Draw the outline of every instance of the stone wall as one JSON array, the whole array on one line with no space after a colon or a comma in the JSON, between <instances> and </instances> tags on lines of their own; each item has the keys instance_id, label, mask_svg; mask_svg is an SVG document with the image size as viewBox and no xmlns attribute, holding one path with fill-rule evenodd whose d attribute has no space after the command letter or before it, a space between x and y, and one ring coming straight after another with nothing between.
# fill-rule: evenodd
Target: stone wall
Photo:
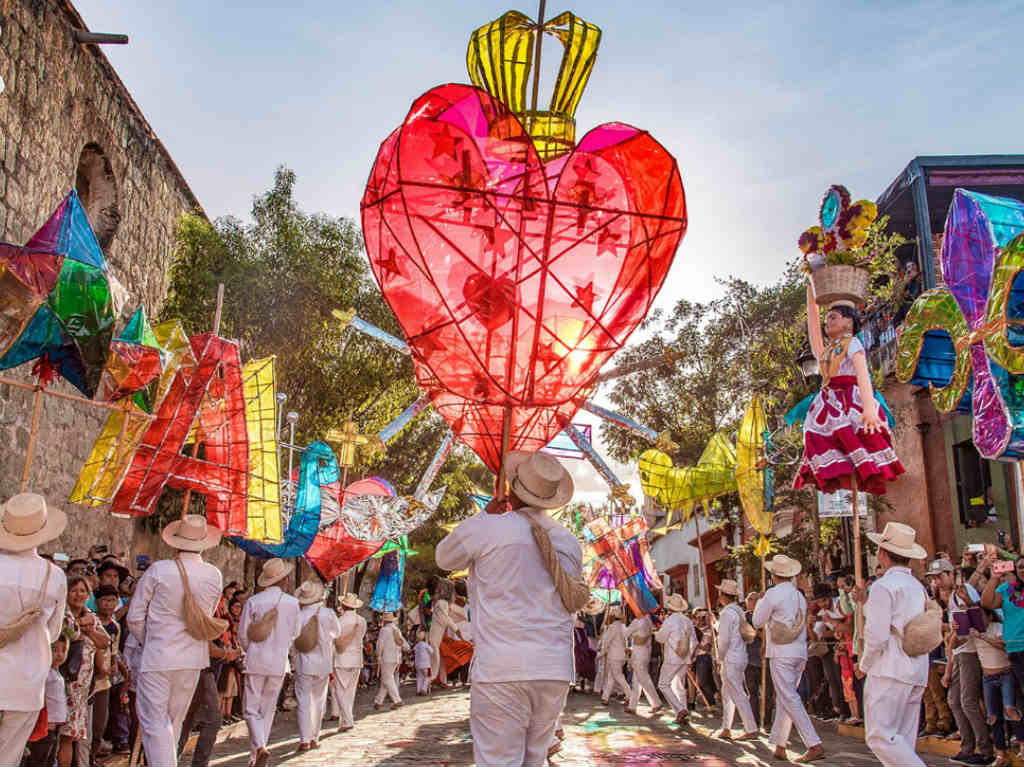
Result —
<instances>
[{"instance_id":1,"label":"stone wall","mask_svg":"<svg viewBox=\"0 0 1024 767\"><path fill-rule=\"evenodd\" d=\"M0 74L6 86L0 96L0 240L23 244L47 218L71 188L77 189L113 272L132 295L127 310L142 302L151 316L158 312L165 296L176 222L183 212L201 211L198 201L99 47L75 42L73 32L86 26L71 4L62 0L0 0ZM112 551L153 554L153 537L133 529L132 521L115 519L105 511L72 506L65 503L106 415L104 410L52 397L44 397L29 485L72 516L67 533L51 548L81 555L94 543L107 543ZM29 441L33 393L0 384L0 501L17 492ZM30 364L2 375L28 381ZM53 388L74 394L69 385L60 382Z\"/></svg>"}]
</instances>

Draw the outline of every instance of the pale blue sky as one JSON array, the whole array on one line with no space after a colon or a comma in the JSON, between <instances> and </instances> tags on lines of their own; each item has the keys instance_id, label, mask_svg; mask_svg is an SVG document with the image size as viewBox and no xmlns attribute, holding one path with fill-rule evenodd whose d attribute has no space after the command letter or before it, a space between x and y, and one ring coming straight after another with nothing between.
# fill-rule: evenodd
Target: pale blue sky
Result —
<instances>
[{"instance_id":1,"label":"pale blue sky","mask_svg":"<svg viewBox=\"0 0 1024 767\"><path fill-rule=\"evenodd\" d=\"M731 2L581 1L574 4L549 3L548 15L569 9L604 29L597 64L577 115L578 136L602 121L622 121L647 129L678 158L687 197L691 223L658 304L666 307L682 297L701 301L719 294L713 277L732 274L760 283L774 280L796 251L797 235L815 222L820 197L831 183L845 183L855 196L875 198L916 154L1024 153L1024 98L1019 91L1024 2ZM534 15L536 0L522 7L501 0L361 3L294 0L290 3L184 0L160 5L132 0L73 0L92 31L129 33L131 44L104 49L210 216L248 214L253 195L268 188L276 165L285 164L298 173L297 195L304 209L354 217L379 142L401 122L415 97L439 83L466 82L465 50L469 32L513 7Z\"/></svg>"}]
</instances>

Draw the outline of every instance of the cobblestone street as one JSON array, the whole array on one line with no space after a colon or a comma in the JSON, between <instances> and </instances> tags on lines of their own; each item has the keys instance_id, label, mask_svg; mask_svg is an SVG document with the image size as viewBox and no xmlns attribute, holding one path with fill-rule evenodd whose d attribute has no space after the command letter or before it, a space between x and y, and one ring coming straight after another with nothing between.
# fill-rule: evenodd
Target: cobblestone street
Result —
<instances>
[{"instance_id":1,"label":"cobblestone street","mask_svg":"<svg viewBox=\"0 0 1024 767\"><path fill-rule=\"evenodd\" d=\"M356 706L356 727L347 733L338 735L333 721L324 729L321 749L303 754L296 753L298 739L294 712L279 714L275 721L271 765L442 765L467 766L473 764L472 744L469 732L469 690L459 690L437 693L427 699L415 696L413 685L401 688L406 705L396 710L372 710L372 691L360 690ZM550 759L555 767L675 765L776 765L765 737L759 742L727 743L708 737L719 719L695 713L692 726L681 728L665 717L650 717L642 705L639 715L627 714L617 702L606 708L595 695L571 694L563 720L566 736L561 750ZM861 739L837 735L831 723L815 722L829 756L816 764L850 766L879 764ZM220 767L244 767L247 763L247 742L244 722L232 726L229 738L217 745L211 763ZM920 754L928 766L949 765L947 757ZM795 758L803 749L794 731L790 755Z\"/></svg>"}]
</instances>

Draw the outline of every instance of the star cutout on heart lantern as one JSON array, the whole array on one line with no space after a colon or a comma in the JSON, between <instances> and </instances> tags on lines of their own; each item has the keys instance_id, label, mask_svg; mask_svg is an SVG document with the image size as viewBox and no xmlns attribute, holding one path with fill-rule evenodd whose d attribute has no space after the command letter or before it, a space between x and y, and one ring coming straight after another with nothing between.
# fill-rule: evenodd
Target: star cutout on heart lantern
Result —
<instances>
[{"instance_id":1,"label":"star cutout on heart lantern","mask_svg":"<svg viewBox=\"0 0 1024 767\"><path fill-rule=\"evenodd\" d=\"M687 224L685 199L677 163L649 133L619 122L595 127L576 144L573 114L592 67L601 30L571 14L561 14L539 28L563 44L565 51L550 112L527 110L524 96L530 65L507 55L518 46L531 47L539 26L513 11L474 33L467 62L477 87L456 84L437 87L415 101L402 125L382 143L361 203L364 236L374 276L409 340L418 379L458 437L495 470L500 460L503 417L511 409L511 449L536 450L550 440L578 408L576 401L592 387L599 369L624 343L646 315L664 281ZM516 61L500 78L483 63L491 60Z\"/></svg>"}]
</instances>

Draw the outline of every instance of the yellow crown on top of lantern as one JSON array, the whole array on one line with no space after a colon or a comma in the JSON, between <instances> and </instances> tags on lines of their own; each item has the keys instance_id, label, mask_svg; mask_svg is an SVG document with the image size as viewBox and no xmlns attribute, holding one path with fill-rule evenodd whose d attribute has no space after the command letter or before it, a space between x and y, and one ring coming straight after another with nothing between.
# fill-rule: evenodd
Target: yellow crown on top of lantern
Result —
<instances>
[{"instance_id":1,"label":"yellow crown on top of lantern","mask_svg":"<svg viewBox=\"0 0 1024 767\"><path fill-rule=\"evenodd\" d=\"M601 36L600 29L567 11L539 25L519 11L508 11L497 19L479 28L471 35L467 51L467 69L473 83L507 106L529 134L542 160L547 161L572 150L575 144L575 112L594 65ZM559 41L564 50L548 109L534 111L529 108L532 97L533 70L537 30Z\"/></svg>"}]
</instances>

